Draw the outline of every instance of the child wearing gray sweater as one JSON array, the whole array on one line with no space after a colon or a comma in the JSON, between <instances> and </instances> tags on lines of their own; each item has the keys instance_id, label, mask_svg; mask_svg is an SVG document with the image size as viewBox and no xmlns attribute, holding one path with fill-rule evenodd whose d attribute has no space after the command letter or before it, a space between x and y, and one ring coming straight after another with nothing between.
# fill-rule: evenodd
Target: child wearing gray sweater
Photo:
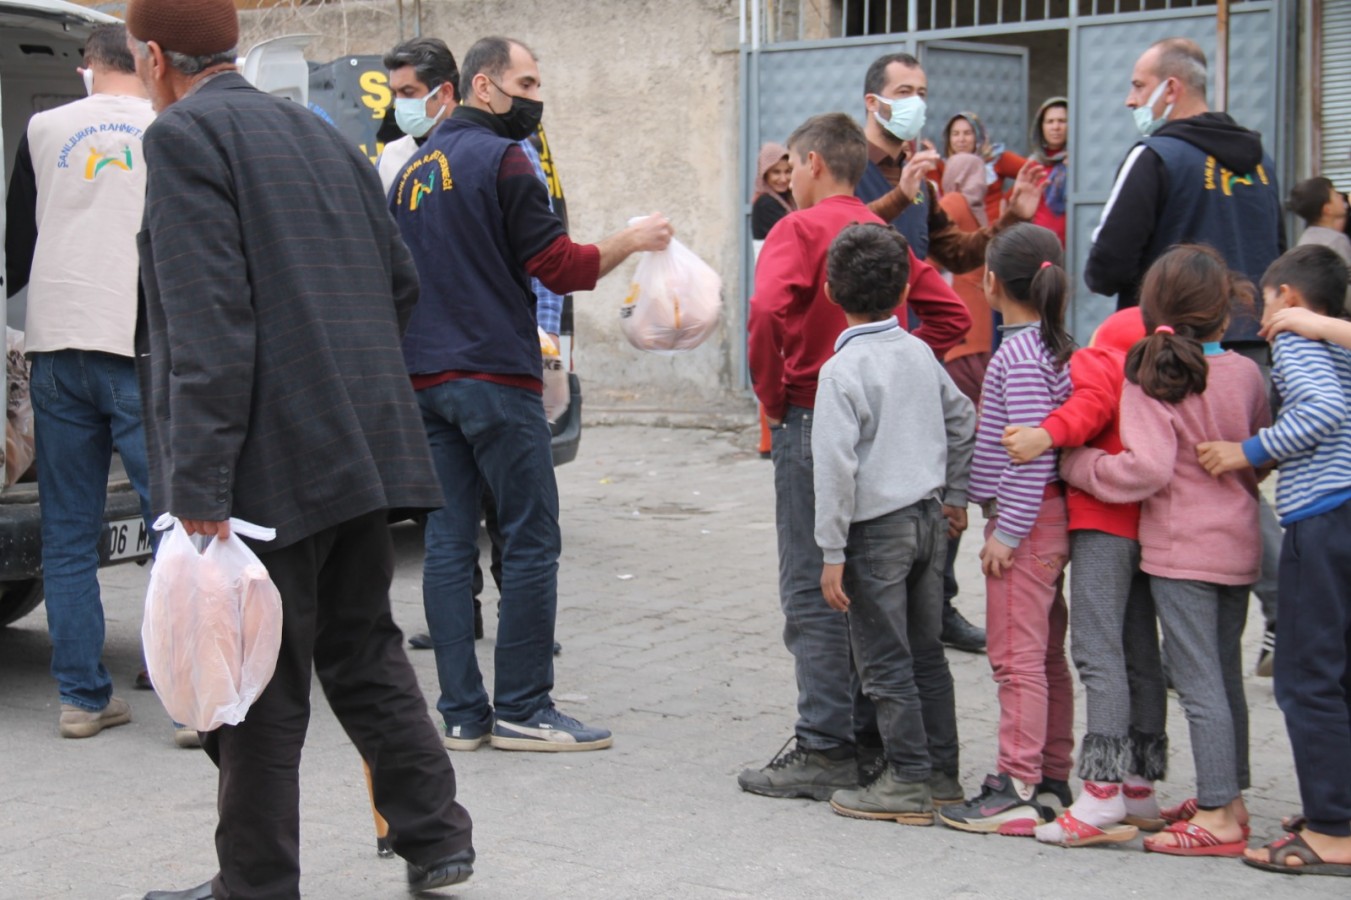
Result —
<instances>
[{"instance_id":1,"label":"child wearing gray sweater","mask_svg":"<svg viewBox=\"0 0 1351 900\"><path fill-rule=\"evenodd\" d=\"M829 606L848 615L852 649L864 692L876 705L887 765L868 786L836 790L830 804L839 815L925 826L934 823L929 746L955 746L957 739L952 679L941 643L942 577L948 537L966 528L966 493L976 425L975 409L927 346L901 329L892 311L904 299L909 267L906 240L888 226L857 224L845 228L831 245L827 263L827 296L843 308L850 325L837 339L834 357L821 369L812 434L816 507L815 538L823 553L822 591ZM928 686L921 703L916 678Z\"/></svg>"}]
</instances>

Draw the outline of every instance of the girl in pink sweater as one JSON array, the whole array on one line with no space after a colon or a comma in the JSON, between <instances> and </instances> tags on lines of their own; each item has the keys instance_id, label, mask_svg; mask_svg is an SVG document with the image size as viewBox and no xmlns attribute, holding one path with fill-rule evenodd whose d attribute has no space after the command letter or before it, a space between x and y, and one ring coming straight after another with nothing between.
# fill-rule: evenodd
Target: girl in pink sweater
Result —
<instances>
[{"instance_id":1,"label":"girl in pink sweater","mask_svg":"<svg viewBox=\"0 0 1351 900\"><path fill-rule=\"evenodd\" d=\"M1227 325L1230 297L1252 289L1236 282L1218 253L1207 247L1180 245L1161 257L1147 272L1140 294L1147 335L1128 354L1120 412L1121 454L1086 447L1065 454L1061 466L1065 480L1107 502L1140 502L1141 569L1148 574L1164 638L1165 659L1189 722L1197 780L1197 797L1173 811L1178 821L1145 841L1146 850L1182 856L1241 856L1246 845L1248 815L1240 792L1249 787L1247 717L1239 652L1249 587L1259 576L1261 552L1257 513L1257 479L1252 469L1213 478L1200 466L1195 446L1210 439L1239 440L1271 422L1264 381L1255 363L1218 345Z\"/></svg>"}]
</instances>

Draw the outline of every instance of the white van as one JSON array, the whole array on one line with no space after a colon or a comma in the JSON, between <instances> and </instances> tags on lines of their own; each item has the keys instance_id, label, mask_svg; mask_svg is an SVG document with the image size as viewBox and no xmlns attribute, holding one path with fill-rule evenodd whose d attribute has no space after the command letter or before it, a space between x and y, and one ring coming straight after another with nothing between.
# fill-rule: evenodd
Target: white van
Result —
<instances>
[{"instance_id":1,"label":"white van","mask_svg":"<svg viewBox=\"0 0 1351 900\"><path fill-rule=\"evenodd\" d=\"M84 86L75 69L81 64L83 44L97 24L117 22L113 17L61 0L0 0L0 142L3 186L7 187L16 149L33 114L85 96ZM0 492L0 628L33 611L42 601L40 516L36 483L21 482ZM100 565L148 559L151 546L140 513L138 497L120 468L120 461L114 456L114 472L110 475L105 516L107 538L100 547ZM1 320L21 330L24 318L24 291L7 300L7 288L0 292ZM0 367L0 397L8 397L4 365ZM0 276L4 275L4 246L0 241ZM5 448L0 440L0 458Z\"/></svg>"}]
</instances>

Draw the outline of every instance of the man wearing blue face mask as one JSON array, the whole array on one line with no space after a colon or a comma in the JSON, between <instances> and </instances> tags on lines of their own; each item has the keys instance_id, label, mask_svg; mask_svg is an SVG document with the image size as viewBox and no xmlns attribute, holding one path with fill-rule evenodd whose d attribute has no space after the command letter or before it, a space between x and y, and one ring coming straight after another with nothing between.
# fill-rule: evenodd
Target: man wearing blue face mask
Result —
<instances>
[{"instance_id":1,"label":"man wearing blue face mask","mask_svg":"<svg viewBox=\"0 0 1351 900\"><path fill-rule=\"evenodd\" d=\"M1136 61L1126 102L1143 140L1133 147L1122 165L1096 231L1085 271L1087 286L1097 293L1118 298L1118 309L1138 305L1137 291L1147 267L1172 245L1185 242L1205 242L1220 251L1230 267L1258 283L1269 264L1286 249L1275 165L1263 149L1260 135L1241 126L1226 113L1209 111L1206 99L1207 79L1206 58L1200 47L1188 39L1170 38L1154 43ZM1258 297L1256 310L1234 309L1225 343L1266 347L1257 334L1262 302Z\"/></svg>"},{"instance_id":2,"label":"man wearing blue face mask","mask_svg":"<svg viewBox=\"0 0 1351 900\"><path fill-rule=\"evenodd\" d=\"M383 62L389 73L389 82L394 101L396 123L405 136L386 145L377 164L382 183L387 193L403 168L427 139L433 128L451 112L458 103L457 86L459 74L454 56L444 42L435 38L421 37L402 42L385 55Z\"/></svg>"}]
</instances>

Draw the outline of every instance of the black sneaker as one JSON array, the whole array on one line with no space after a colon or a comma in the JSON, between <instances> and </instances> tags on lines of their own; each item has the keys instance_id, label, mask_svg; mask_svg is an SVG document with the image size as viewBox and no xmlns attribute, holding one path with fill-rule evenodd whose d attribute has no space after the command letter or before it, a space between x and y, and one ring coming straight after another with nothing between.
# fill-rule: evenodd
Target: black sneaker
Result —
<instances>
[{"instance_id":1,"label":"black sneaker","mask_svg":"<svg viewBox=\"0 0 1351 900\"><path fill-rule=\"evenodd\" d=\"M858 787L858 770L852 748L842 747L832 751L811 750L794 743L796 738L790 738L771 762L760 769L745 769L738 777L738 783L744 791L764 796L780 798L803 798L821 801L829 800L837 789ZM789 744L794 744L793 750L787 750Z\"/></svg>"},{"instance_id":2,"label":"black sneaker","mask_svg":"<svg viewBox=\"0 0 1351 900\"><path fill-rule=\"evenodd\" d=\"M1057 815L1072 805L1074 798L1068 782L1063 780L1043 778L1043 780L1038 784L1034 793L1036 801Z\"/></svg>"},{"instance_id":3,"label":"black sneaker","mask_svg":"<svg viewBox=\"0 0 1351 900\"><path fill-rule=\"evenodd\" d=\"M440 860L421 866L411 862L407 862L407 876L410 893L417 894L439 888L462 883L472 876L475 853L474 849L467 849Z\"/></svg>"},{"instance_id":4,"label":"black sneaker","mask_svg":"<svg viewBox=\"0 0 1351 900\"><path fill-rule=\"evenodd\" d=\"M1256 677L1270 678L1274 675L1274 655L1276 634L1274 625L1268 625L1264 632L1263 639L1255 672Z\"/></svg>"},{"instance_id":5,"label":"black sneaker","mask_svg":"<svg viewBox=\"0 0 1351 900\"><path fill-rule=\"evenodd\" d=\"M979 795L961 804L944 806L939 811L939 817L944 824L959 830L977 833L996 833L1008 836L1033 836L1035 827L1045 824L1055 817L1050 810L1038 803L1035 797L1026 800L1019 796L1009 774L987 775Z\"/></svg>"},{"instance_id":6,"label":"black sneaker","mask_svg":"<svg viewBox=\"0 0 1351 900\"><path fill-rule=\"evenodd\" d=\"M973 653L986 653L986 630L970 624L953 605L949 604L944 607L940 639L943 644L961 651Z\"/></svg>"}]
</instances>

